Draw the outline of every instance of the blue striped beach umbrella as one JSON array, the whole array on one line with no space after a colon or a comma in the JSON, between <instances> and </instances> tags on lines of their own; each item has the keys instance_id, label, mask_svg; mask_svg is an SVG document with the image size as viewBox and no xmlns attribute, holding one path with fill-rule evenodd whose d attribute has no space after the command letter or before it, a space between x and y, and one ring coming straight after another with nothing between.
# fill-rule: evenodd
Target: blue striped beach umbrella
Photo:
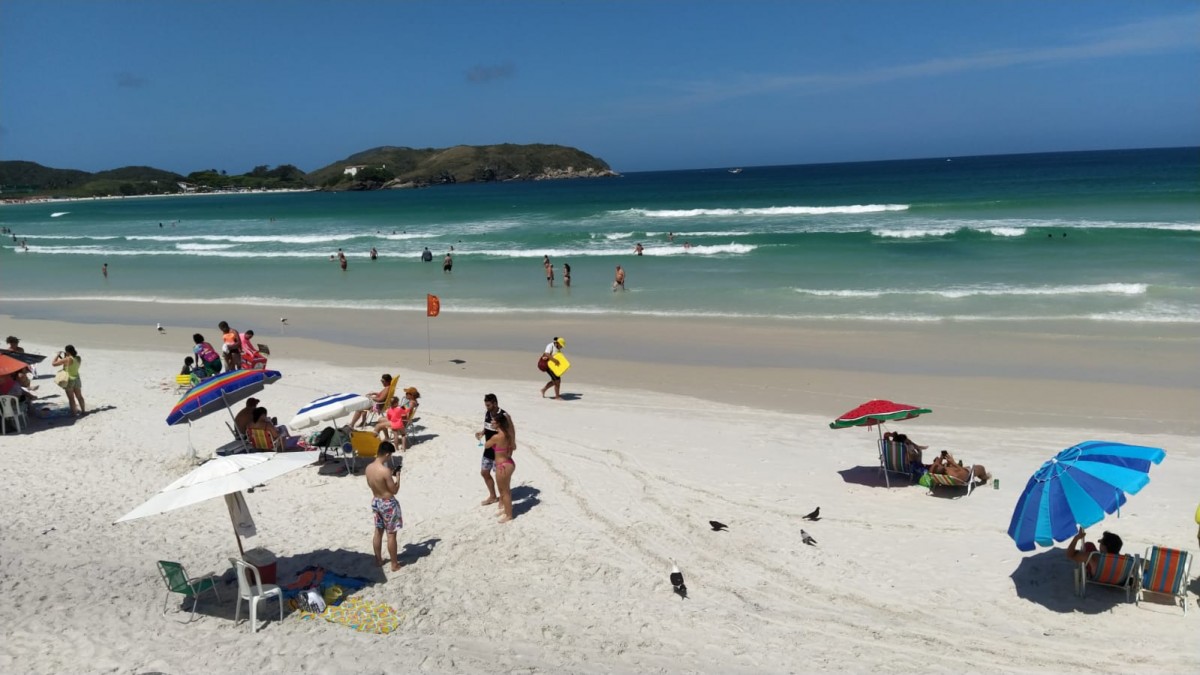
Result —
<instances>
[{"instance_id":1,"label":"blue striped beach umbrella","mask_svg":"<svg viewBox=\"0 0 1200 675\"><path fill-rule=\"evenodd\" d=\"M1041 466L1029 480L1016 505L1008 532L1020 551L1032 551L1038 545L1047 547L1073 537L1079 527L1089 527L1115 511L1126 502L1126 493L1135 494L1148 484L1151 464L1159 464L1166 457L1163 449L1100 441L1087 441L1062 451Z\"/></svg>"},{"instance_id":2,"label":"blue striped beach umbrella","mask_svg":"<svg viewBox=\"0 0 1200 675\"><path fill-rule=\"evenodd\" d=\"M315 400L301 408L289 424L291 428L302 429L326 421L334 420L355 411L371 407L372 401L366 397L358 394L340 393L325 396Z\"/></svg>"}]
</instances>

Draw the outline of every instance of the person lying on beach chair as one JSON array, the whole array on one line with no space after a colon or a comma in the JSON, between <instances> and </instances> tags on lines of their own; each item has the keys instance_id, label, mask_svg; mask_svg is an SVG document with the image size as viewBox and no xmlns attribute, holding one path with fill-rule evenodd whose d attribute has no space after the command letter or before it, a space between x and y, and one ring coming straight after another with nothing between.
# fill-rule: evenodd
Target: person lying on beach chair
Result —
<instances>
[{"instance_id":1,"label":"person lying on beach chair","mask_svg":"<svg viewBox=\"0 0 1200 675\"><path fill-rule=\"evenodd\" d=\"M398 380L385 372L381 377L382 389L376 393L363 394L374 403L371 408L356 411L351 419L350 428L357 428L360 424L365 425L369 423L369 419L372 414L382 414L393 395Z\"/></svg>"},{"instance_id":2,"label":"person lying on beach chair","mask_svg":"<svg viewBox=\"0 0 1200 675\"><path fill-rule=\"evenodd\" d=\"M942 451L929 467L929 473L937 475L948 475L965 486L975 481L984 483L990 480L990 475L982 465L971 465L965 468L961 461L956 460L948 451Z\"/></svg>"}]
</instances>

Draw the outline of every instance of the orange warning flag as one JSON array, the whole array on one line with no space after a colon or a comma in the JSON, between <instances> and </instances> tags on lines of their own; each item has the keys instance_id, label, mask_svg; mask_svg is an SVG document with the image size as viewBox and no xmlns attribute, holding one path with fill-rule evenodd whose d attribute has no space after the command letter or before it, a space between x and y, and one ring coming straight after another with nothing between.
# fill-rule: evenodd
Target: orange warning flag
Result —
<instances>
[{"instance_id":1,"label":"orange warning flag","mask_svg":"<svg viewBox=\"0 0 1200 675\"><path fill-rule=\"evenodd\" d=\"M440 299L435 295L427 294L427 317L435 317L439 315L440 311Z\"/></svg>"}]
</instances>

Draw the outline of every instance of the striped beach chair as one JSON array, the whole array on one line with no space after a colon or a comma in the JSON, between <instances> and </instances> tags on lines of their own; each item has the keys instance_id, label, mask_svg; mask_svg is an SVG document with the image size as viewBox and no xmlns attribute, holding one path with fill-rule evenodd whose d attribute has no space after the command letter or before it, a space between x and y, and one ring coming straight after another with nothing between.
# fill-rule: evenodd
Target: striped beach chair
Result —
<instances>
[{"instance_id":1,"label":"striped beach chair","mask_svg":"<svg viewBox=\"0 0 1200 675\"><path fill-rule=\"evenodd\" d=\"M913 467L908 462L905 444L885 439L879 439L880 466L885 478L885 485L890 489L889 473L897 473L905 475L911 484Z\"/></svg>"},{"instance_id":2,"label":"striped beach chair","mask_svg":"<svg viewBox=\"0 0 1200 675\"><path fill-rule=\"evenodd\" d=\"M1191 559L1188 552L1159 546L1152 546L1147 551L1140 581L1134 601L1139 605L1143 594L1147 592L1170 596L1179 599L1185 615L1187 610L1187 587Z\"/></svg>"},{"instance_id":3,"label":"striped beach chair","mask_svg":"<svg viewBox=\"0 0 1200 675\"><path fill-rule=\"evenodd\" d=\"M1137 578L1140 572L1141 559L1137 556L1104 553L1094 550L1088 557L1086 562L1079 564L1075 572L1075 591L1080 598L1085 596L1087 583L1124 589L1126 593L1126 601L1130 601L1130 595L1137 582ZM1088 574L1087 569L1090 564L1096 568L1095 574Z\"/></svg>"},{"instance_id":4,"label":"striped beach chair","mask_svg":"<svg viewBox=\"0 0 1200 675\"><path fill-rule=\"evenodd\" d=\"M927 474L929 481L929 490L931 494L935 488L940 487L966 488L966 495L970 495L975 484L974 467L972 466L968 477L968 481L964 482L950 475L932 473Z\"/></svg>"}]
</instances>

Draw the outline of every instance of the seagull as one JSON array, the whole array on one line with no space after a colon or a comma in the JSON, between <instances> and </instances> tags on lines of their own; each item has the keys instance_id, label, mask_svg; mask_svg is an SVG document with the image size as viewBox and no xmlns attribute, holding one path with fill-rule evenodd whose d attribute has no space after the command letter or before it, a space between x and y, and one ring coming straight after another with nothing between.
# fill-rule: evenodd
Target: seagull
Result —
<instances>
[{"instance_id":1,"label":"seagull","mask_svg":"<svg viewBox=\"0 0 1200 675\"><path fill-rule=\"evenodd\" d=\"M675 593L686 600L687 596L687 588L684 582L683 576L676 564L672 560L673 568L669 578Z\"/></svg>"},{"instance_id":2,"label":"seagull","mask_svg":"<svg viewBox=\"0 0 1200 675\"><path fill-rule=\"evenodd\" d=\"M727 525L724 524L717 521L710 520L709 523L713 531L720 531L727 530Z\"/></svg>"},{"instance_id":3,"label":"seagull","mask_svg":"<svg viewBox=\"0 0 1200 675\"><path fill-rule=\"evenodd\" d=\"M280 323L284 325L288 325L288 321L287 318L281 317L280 319Z\"/></svg>"},{"instance_id":4,"label":"seagull","mask_svg":"<svg viewBox=\"0 0 1200 675\"><path fill-rule=\"evenodd\" d=\"M805 531L801 528L801 537L804 544L812 546L817 544L817 541L810 535Z\"/></svg>"},{"instance_id":5,"label":"seagull","mask_svg":"<svg viewBox=\"0 0 1200 675\"><path fill-rule=\"evenodd\" d=\"M156 327L157 331L161 334L165 334L166 330L165 329L162 325L161 323L157 323Z\"/></svg>"},{"instance_id":6,"label":"seagull","mask_svg":"<svg viewBox=\"0 0 1200 675\"><path fill-rule=\"evenodd\" d=\"M820 520L820 507L818 507L807 515L803 516L803 519L811 521L816 521Z\"/></svg>"}]
</instances>

